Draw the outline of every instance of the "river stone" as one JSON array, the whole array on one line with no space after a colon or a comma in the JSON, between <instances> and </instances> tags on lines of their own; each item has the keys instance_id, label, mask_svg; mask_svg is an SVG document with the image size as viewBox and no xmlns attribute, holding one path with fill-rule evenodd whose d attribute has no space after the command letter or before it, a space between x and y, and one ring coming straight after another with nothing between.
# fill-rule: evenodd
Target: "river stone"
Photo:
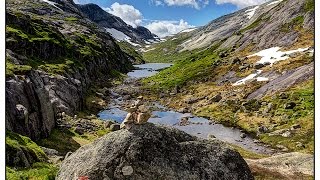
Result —
<instances>
[{"instance_id":1,"label":"river stone","mask_svg":"<svg viewBox=\"0 0 320 180\"><path fill-rule=\"evenodd\" d=\"M246 163L239 153L231 149L224 143L218 140L209 140L199 139L175 128L161 126L150 123L142 125L135 125L129 130L124 129L110 133L100 138L92 143L81 147L62 162L58 173L56 179L59 180L73 179L82 176L88 176L89 179L128 179L124 174L130 174L130 179L143 179L147 180L160 179L182 179L186 180L197 179L223 179L252 180L254 179ZM125 166L131 166L133 171L131 172L131 168Z\"/></svg>"},{"instance_id":2,"label":"river stone","mask_svg":"<svg viewBox=\"0 0 320 180\"><path fill-rule=\"evenodd\" d=\"M112 124L110 127L111 132L112 131L116 131L120 130L120 124Z\"/></svg>"},{"instance_id":3,"label":"river stone","mask_svg":"<svg viewBox=\"0 0 320 180\"><path fill-rule=\"evenodd\" d=\"M76 127L75 129L75 133L79 134L80 135L84 134L85 129L81 127Z\"/></svg>"},{"instance_id":4,"label":"river stone","mask_svg":"<svg viewBox=\"0 0 320 180\"><path fill-rule=\"evenodd\" d=\"M106 122L105 120L104 127L106 128L110 128L111 125L115 123L114 122L109 120L107 120Z\"/></svg>"}]
</instances>

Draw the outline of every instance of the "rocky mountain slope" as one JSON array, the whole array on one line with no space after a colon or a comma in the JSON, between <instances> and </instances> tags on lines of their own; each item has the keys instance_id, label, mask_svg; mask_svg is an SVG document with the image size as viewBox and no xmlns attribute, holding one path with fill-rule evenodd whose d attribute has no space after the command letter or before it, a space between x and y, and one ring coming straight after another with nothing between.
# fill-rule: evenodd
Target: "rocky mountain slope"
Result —
<instances>
[{"instance_id":1,"label":"rocky mountain slope","mask_svg":"<svg viewBox=\"0 0 320 180\"><path fill-rule=\"evenodd\" d=\"M87 4L83 5L78 5L79 9L91 20L95 22L112 34L112 36L118 40L123 40L127 41L133 45L137 45L135 43L144 44L147 42L153 42L159 40L159 39L156 35L151 33L147 28L140 26L134 28L131 26L127 24L120 18L109 13L105 11L97 5L93 4Z\"/></svg>"},{"instance_id":2,"label":"rocky mountain slope","mask_svg":"<svg viewBox=\"0 0 320 180\"><path fill-rule=\"evenodd\" d=\"M143 125L135 125L129 130L122 130L111 133L97 140L93 143L82 147L64 160L58 173L57 179L72 179L80 177L85 177L91 179L153 179L157 176L157 179L241 179L245 180L254 179L246 163L238 153L226 147L226 145L219 141L200 140L179 130L171 128L163 127L148 123Z\"/></svg>"},{"instance_id":3,"label":"rocky mountain slope","mask_svg":"<svg viewBox=\"0 0 320 180\"><path fill-rule=\"evenodd\" d=\"M37 139L47 137L56 124L57 114L63 112L70 115L83 109L84 105L85 94L94 81L110 77L118 72L126 72L132 67L131 62L134 61L133 57L123 52L111 36L107 33L95 23L88 19L86 17L71 0L46 1L28 1L24 0L14 1L6 1L7 6L6 19L6 91L6 129L29 137L33 139Z\"/></svg>"},{"instance_id":4,"label":"rocky mountain slope","mask_svg":"<svg viewBox=\"0 0 320 180\"><path fill-rule=\"evenodd\" d=\"M155 62L167 62L173 60L175 64L171 67L150 78L143 80L146 92L153 91L150 99L161 98L162 103L181 112L191 112L196 115L206 117L214 121L230 126L241 127L243 131L254 135L262 141L277 149L285 152L294 151L313 153L314 131L313 125L314 97L314 1L308 0L285 0L283 1L271 1L261 5L247 8L214 20L207 25L196 30L171 37L165 42L153 45L143 55L146 61Z\"/></svg>"}]
</instances>

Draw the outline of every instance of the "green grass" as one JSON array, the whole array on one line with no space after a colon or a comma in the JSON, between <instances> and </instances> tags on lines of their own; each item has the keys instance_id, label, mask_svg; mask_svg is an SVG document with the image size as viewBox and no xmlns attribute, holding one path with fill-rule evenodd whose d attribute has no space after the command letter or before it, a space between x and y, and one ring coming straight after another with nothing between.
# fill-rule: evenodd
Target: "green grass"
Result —
<instances>
[{"instance_id":1,"label":"green grass","mask_svg":"<svg viewBox=\"0 0 320 180\"><path fill-rule=\"evenodd\" d=\"M186 34L180 34L176 36L173 37L178 39L171 40L174 38L172 38L168 39L167 41L156 44L151 46L149 49L156 48L153 50L148 51L144 53L143 54L143 59L147 62L175 62L188 57L194 53L199 50L191 51L186 51L180 52L178 51L182 48L177 46L179 45L190 38L190 35Z\"/></svg>"},{"instance_id":2,"label":"green grass","mask_svg":"<svg viewBox=\"0 0 320 180\"><path fill-rule=\"evenodd\" d=\"M117 42L117 43L123 52L127 53L129 56L133 57L136 61L133 63L140 64L145 62L141 53L137 52L128 42L122 41L121 42Z\"/></svg>"},{"instance_id":3,"label":"green grass","mask_svg":"<svg viewBox=\"0 0 320 180\"><path fill-rule=\"evenodd\" d=\"M263 15L262 15L255 21L248 26L240 30L240 32L241 34L247 31L255 28L259 26L262 22L266 22L270 20L270 15L269 17L265 17L264 13Z\"/></svg>"},{"instance_id":4,"label":"green grass","mask_svg":"<svg viewBox=\"0 0 320 180\"><path fill-rule=\"evenodd\" d=\"M65 18L66 21L70 21L73 22L78 21L78 18L74 17L69 17Z\"/></svg>"},{"instance_id":5,"label":"green grass","mask_svg":"<svg viewBox=\"0 0 320 180\"><path fill-rule=\"evenodd\" d=\"M80 148L80 144L73 139L73 137L77 136L74 132L67 130L64 131L59 129L54 129L51 133L49 137L45 139L42 139L36 143L42 146L55 149L60 153L65 154L69 152L69 151L73 152Z\"/></svg>"},{"instance_id":6,"label":"green grass","mask_svg":"<svg viewBox=\"0 0 320 180\"><path fill-rule=\"evenodd\" d=\"M193 62L193 58L180 61L175 64L170 68L162 71L156 75L146 79L142 82L146 83L150 83L153 84L153 89L168 89L172 88L176 86L182 86L186 83L192 80L198 79L198 78L206 76L210 73L209 69L210 69L212 64L215 60L216 56L212 54L212 56L198 60L194 61Z\"/></svg>"},{"instance_id":7,"label":"green grass","mask_svg":"<svg viewBox=\"0 0 320 180\"><path fill-rule=\"evenodd\" d=\"M95 132L89 133L85 132L82 136L74 132L75 128L72 128L68 130L53 129L53 130L48 138L40 140L36 143L42 146L50 148L55 149L61 154L64 155L69 152L73 152L75 151L83 145L87 144L94 141L96 139L110 132L110 130L108 129L102 129L104 128L99 129ZM100 120L90 120L92 121L96 121L96 123L101 125L102 127L103 122Z\"/></svg>"},{"instance_id":8,"label":"green grass","mask_svg":"<svg viewBox=\"0 0 320 180\"><path fill-rule=\"evenodd\" d=\"M34 155L36 161L44 161L48 158L47 157L41 148L34 142L29 138L12 132L8 131L6 133L6 142L7 152L10 156L10 153L13 153L9 150L16 150L14 149L21 150L22 150L29 153L29 154Z\"/></svg>"},{"instance_id":9,"label":"green grass","mask_svg":"<svg viewBox=\"0 0 320 180\"><path fill-rule=\"evenodd\" d=\"M22 75L20 74L25 74L30 71L31 71L32 67L28 65L17 65L12 63L8 61L6 63L6 76L13 76L15 74Z\"/></svg>"},{"instance_id":10,"label":"green grass","mask_svg":"<svg viewBox=\"0 0 320 180\"><path fill-rule=\"evenodd\" d=\"M286 32L286 33L291 31L293 29L301 28L304 21L304 17L302 16L298 16L294 18L288 23L286 23L282 25L280 31L285 32Z\"/></svg>"},{"instance_id":11,"label":"green grass","mask_svg":"<svg viewBox=\"0 0 320 180\"><path fill-rule=\"evenodd\" d=\"M144 79L143 81L146 87L150 88L156 91L170 89L174 88L176 85L181 87L194 80L199 80L212 75L213 63L219 60L216 49L219 45L219 43L215 46L213 46L205 50L189 55L185 57L183 55L180 59L176 61L174 65L169 68L164 70L152 77Z\"/></svg>"},{"instance_id":12,"label":"green grass","mask_svg":"<svg viewBox=\"0 0 320 180\"><path fill-rule=\"evenodd\" d=\"M314 153L314 91L314 80L309 80L290 89L291 90L286 91L289 96L287 100L283 100L278 97L274 98L268 97L265 99L272 102L276 107L271 113L276 117L280 117L284 115L288 116L288 122L280 122L281 124L276 129L284 129L289 128L295 124L299 124L302 126L301 130L297 133L291 138L285 138L281 136L269 136L265 135L261 137L262 141L274 146L277 144L282 144L286 146L293 151L299 151L309 153ZM284 109L283 104L287 102L295 102L296 106L292 109ZM296 147L296 142L300 142L304 144L307 148L300 148Z\"/></svg>"},{"instance_id":13,"label":"green grass","mask_svg":"<svg viewBox=\"0 0 320 180\"><path fill-rule=\"evenodd\" d=\"M307 0L304 6L304 10L307 12L316 10L315 9L315 0Z\"/></svg>"},{"instance_id":14,"label":"green grass","mask_svg":"<svg viewBox=\"0 0 320 180\"><path fill-rule=\"evenodd\" d=\"M255 153L251 151L248 151L238 146L232 144L228 144L230 147L240 153L240 154L243 158L252 159L258 159L270 157L268 155Z\"/></svg>"},{"instance_id":15,"label":"green grass","mask_svg":"<svg viewBox=\"0 0 320 180\"><path fill-rule=\"evenodd\" d=\"M19 169L15 169L10 167L6 167L6 179L11 180L25 180L29 179L34 180L54 180L56 175L58 171L58 167L54 165L47 163L34 163L31 168Z\"/></svg>"}]
</instances>

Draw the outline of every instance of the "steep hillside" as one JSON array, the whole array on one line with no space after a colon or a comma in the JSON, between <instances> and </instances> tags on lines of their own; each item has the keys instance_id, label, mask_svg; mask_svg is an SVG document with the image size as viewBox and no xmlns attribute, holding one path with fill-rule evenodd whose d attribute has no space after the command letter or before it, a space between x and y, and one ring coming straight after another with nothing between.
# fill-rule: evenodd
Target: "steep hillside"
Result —
<instances>
[{"instance_id":1,"label":"steep hillside","mask_svg":"<svg viewBox=\"0 0 320 180\"><path fill-rule=\"evenodd\" d=\"M202 116L227 125L239 127L246 132L256 135L259 139L277 149L284 151L292 151L313 152L314 132L313 126L314 94L314 1L285 0L283 1L271 1L255 7L250 7L214 20L205 26L193 31L171 37L165 42L151 46L148 51L144 53L145 60L152 62L166 62L171 60L175 62L173 66L152 77L144 80L146 92L150 90L155 94L149 98L160 98L163 103L182 112L191 112L196 115Z\"/></svg>"},{"instance_id":2,"label":"steep hillside","mask_svg":"<svg viewBox=\"0 0 320 180\"><path fill-rule=\"evenodd\" d=\"M148 49L153 49L145 53L146 61L155 61L162 62L161 58L155 60L150 58L152 55L170 48L182 54L187 51L198 51L213 46L219 45L218 50L229 49L240 53L244 51L252 52L278 46L292 47L300 42L300 46L302 46L304 42L309 42L313 38L314 20L314 2L310 0L303 1L277 0L275 1L271 1L261 5L245 8L234 13L223 16L212 21L206 25L190 32L184 33L189 36L188 38L182 37L180 33L176 36L170 37L169 42L164 42L169 45L169 47L164 47L160 44ZM306 44L304 46L312 46L312 43ZM177 56L177 53L171 53L176 56Z\"/></svg>"},{"instance_id":3,"label":"steep hillside","mask_svg":"<svg viewBox=\"0 0 320 180\"><path fill-rule=\"evenodd\" d=\"M106 29L106 31L112 34L112 36L118 40L123 40L127 41L136 47L136 43L145 44L145 43L150 41L151 42L155 41L159 39L156 35L152 34L147 28L140 26L134 28L131 26L127 24L120 18L109 13L105 11L97 5L93 4L88 4L84 5L78 5L79 8L89 19L98 24L102 27Z\"/></svg>"},{"instance_id":4,"label":"steep hillside","mask_svg":"<svg viewBox=\"0 0 320 180\"><path fill-rule=\"evenodd\" d=\"M7 0L6 26L6 129L29 137L33 139L37 139L47 137L56 124L57 114L63 112L72 116L76 111L83 110L84 104L85 94L95 81L110 77L118 71L125 72L132 68L131 62L135 59L123 52L111 36L93 22L88 19L80 12L78 8L71 0L43 1Z\"/></svg>"}]
</instances>

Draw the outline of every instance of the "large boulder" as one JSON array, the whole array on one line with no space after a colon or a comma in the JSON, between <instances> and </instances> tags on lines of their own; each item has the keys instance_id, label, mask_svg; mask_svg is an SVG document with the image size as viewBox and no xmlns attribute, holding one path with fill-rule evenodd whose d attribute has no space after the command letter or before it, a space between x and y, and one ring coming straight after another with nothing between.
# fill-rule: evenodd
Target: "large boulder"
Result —
<instances>
[{"instance_id":1,"label":"large boulder","mask_svg":"<svg viewBox=\"0 0 320 180\"><path fill-rule=\"evenodd\" d=\"M197 138L179 130L172 128L155 125L150 123L142 125L133 125L130 130L123 129L115 132L110 133L102 137L91 144L83 146L63 161L57 176L57 180L74 179L85 176L91 179L156 179L182 179L186 180L191 179L228 179L247 180L254 179L248 166L239 153L228 148L223 142L216 140L206 140Z\"/></svg>"}]
</instances>

